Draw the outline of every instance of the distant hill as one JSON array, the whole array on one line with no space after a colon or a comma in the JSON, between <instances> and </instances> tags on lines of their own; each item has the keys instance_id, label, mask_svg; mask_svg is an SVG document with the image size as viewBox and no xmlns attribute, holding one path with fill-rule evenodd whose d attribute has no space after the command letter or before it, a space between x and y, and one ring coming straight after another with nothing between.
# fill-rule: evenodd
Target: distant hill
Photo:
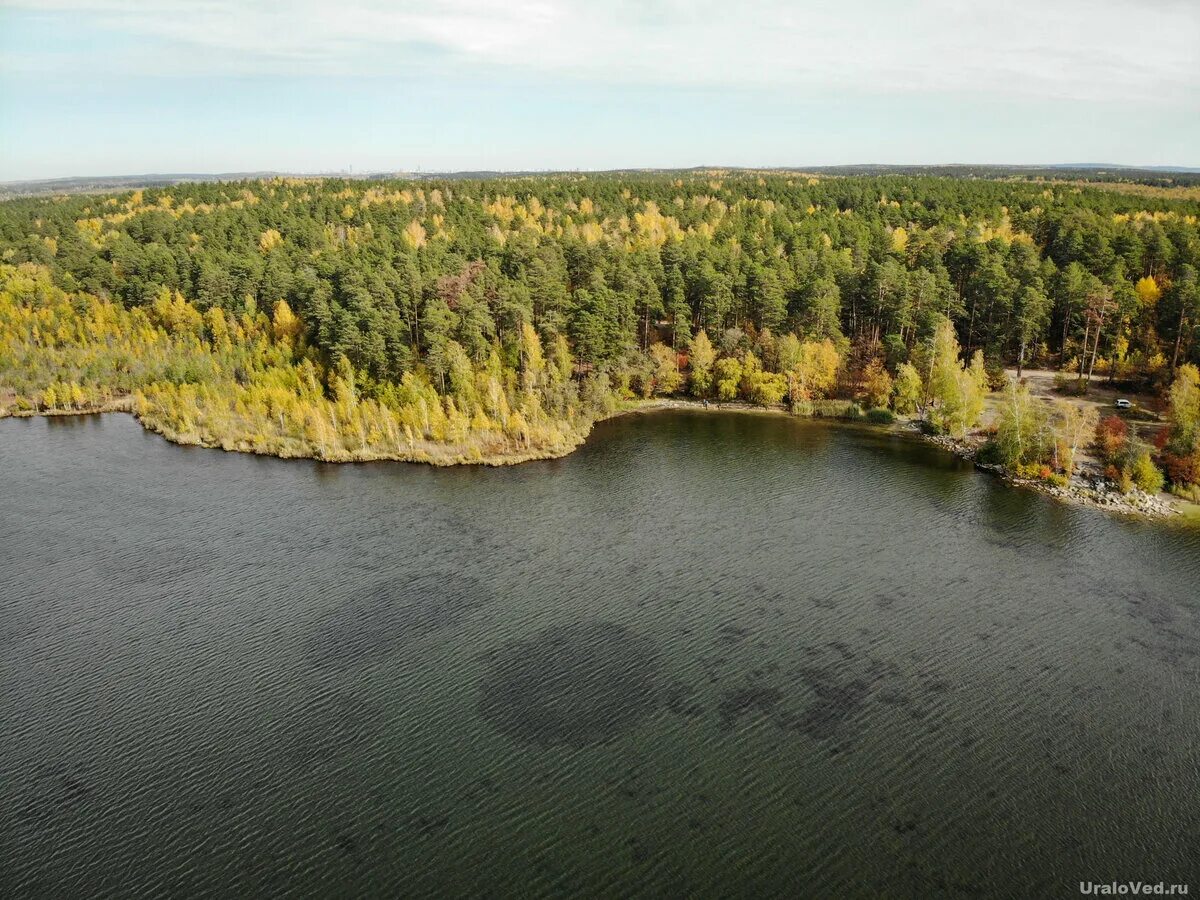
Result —
<instances>
[{"instance_id":1,"label":"distant hill","mask_svg":"<svg viewBox=\"0 0 1200 900\"><path fill-rule=\"evenodd\" d=\"M988 180L1005 179L1033 179L1137 183L1163 187L1200 185L1200 167L1138 167L1115 165L1053 164L1042 166L978 165L910 165L864 164L841 166L815 167L805 170L820 174L843 175L914 175Z\"/></svg>"},{"instance_id":2,"label":"distant hill","mask_svg":"<svg viewBox=\"0 0 1200 900\"><path fill-rule=\"evenodd\" d=\"M269 177L275 173L263 172L248 173L209 174L201 173L155 174L115 176L83 176L49 179L5 182L0 183L0 197L12 197L64 193L112 192L151 187L163 187L185 182L211 182Z\"/></svg>"},{"instance_id":3,"label":"distant hill","mask_svg":"<svg viewBox=\"0 0 1200 900\"><path fill-rule=\"evenodd\" d=\"M342 172L304 173L273 171L214 173L169 173L110 176L78 176L48 179L0 182L0 199L56 194L111 193L143 188L164 187L187 182L197 183L254 180L275 177L324 177L360 180L390 178L417 180L438 178L475 179L576 174L668 173L674 171L702 171L706 170L784 172L791 171L833 175L904 175L988 180L1011 179L1033 179L1136 183L1159 187L1200 186L1200 167L1145 166L1139 167L1110 164L1051 164L1040 166L949 164L924 165L855 164L832 166L755 167L697 166L684 169L653 168L625 169L603 171L563 170L558 172L539 170L510 171L486 170L443 172L368 172L349 174Z\"/></svg>"},{"instance_id":4,"label":"distant hill","mask_svg":"<svg viewBox=\"0 0 1200 900\"><path fill-rule=\"evenodd\" d=\"M204 183L255 180L276 177L326 177L364 179L395 177L384 173L369 173L349 175L340 172L320 173L293 173L274 171L220 173L170 173L114 176L83 176L36 180L0 182L0 199L51 194L110 193L143 188L164 187L182 183Z\"/></svg>"}]
</instances>

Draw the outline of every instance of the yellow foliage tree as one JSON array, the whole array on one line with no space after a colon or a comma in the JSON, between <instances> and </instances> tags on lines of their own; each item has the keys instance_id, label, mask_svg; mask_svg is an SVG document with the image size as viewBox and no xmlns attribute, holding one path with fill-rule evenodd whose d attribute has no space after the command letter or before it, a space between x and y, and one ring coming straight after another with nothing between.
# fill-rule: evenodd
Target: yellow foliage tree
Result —
<instances>
[{"instance_id":1,"label":"yellow foliage tree","mask_svg":"<svg viewBox=\"0 0 1200 900\"><path fill-rule=\"evenodd\" d=\"M282 343L293 344L303 331L303 324L294 314L287 302L281 299L274 305L272 321L272 334L276 342Z\"/></svg>"},{"instance_id":2,"label":"yellow foliage tree","mask_svg":"<svg viewBox=\"0 0 1200 900\"><path fill-rule=\"evenodd\" d=\"M407 243L410 248L417 249L426 245L427 238L425 229L419 221L414 219L405 227L402 233L403 240Z\"/></svg>"},{"instance_id":3,"label":"yellow foliage tree","mask_svg":"<svg viewBox=\"0 0 1200 900\"><path fill-rule=\"evenodd\" d=\"M1143 307L1148 307L1153 306L1157 303L1161 296L1161 290L1157 282L1154 278L1147 276L1138 280L1135 286L1135 291L1139 301Z\"/></svg>"},{"instance_id":4,"label":"yellow foliage tree","mask_svg":"<svg viewBox=\"0 0 1200 900\"><path fill-rule=\"evenodd\" d=\"M283 240L280 232L272 228L266 230L259 235L259 248L262 253L266 254L276 247L281 245Z\"/></svg>"}]
</instances>

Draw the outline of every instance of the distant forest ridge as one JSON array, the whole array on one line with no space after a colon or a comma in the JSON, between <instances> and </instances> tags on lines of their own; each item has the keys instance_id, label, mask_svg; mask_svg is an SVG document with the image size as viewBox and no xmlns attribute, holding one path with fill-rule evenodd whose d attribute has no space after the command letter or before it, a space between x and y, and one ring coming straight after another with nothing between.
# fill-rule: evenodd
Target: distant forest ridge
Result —
<instances>
[{"instance_id":1,"label":"distant forest ridge","mask_svg":"<svg viewBox=\"0 0 1200 900\"><path fill-rule=\"evenodd\" d=\"M81 176L0 182L0 200L26 196L81 193L106 193L193 183L231 182L279 177L346 178L369 180L400 178L410 180L471 179L514 177L535 177L570 174L619 175L624 174L719 173L820 174L830 176L875 176L898 175L992 180L1015 179L1139 184L1157 187L1200 187L1200 167L1176 166L1132 166L1096 164L1003 165L948 164L924 165L858 164L833 166L749 167L700 166L676 169L658 168L639 168L589 171L583 170L510 171L484 170L441 172L313 172L257 171L218 173L156 173L135 175Z\"/></svg>"}]
</instances>

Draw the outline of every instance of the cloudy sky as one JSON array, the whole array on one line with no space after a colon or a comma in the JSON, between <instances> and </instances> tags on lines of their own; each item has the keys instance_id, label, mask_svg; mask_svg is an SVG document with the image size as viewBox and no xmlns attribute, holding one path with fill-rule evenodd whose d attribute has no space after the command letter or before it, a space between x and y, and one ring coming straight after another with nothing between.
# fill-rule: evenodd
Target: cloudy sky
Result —
<instances>
[{"instance_id":1,"label":"cloudy sky","mask_svg":"<svg viewBox=\"0 0 1200 900\"><path fill-rule=\"evenodd\" d=\"M0 180L57 176L173 172L600 168L691 165L794 166L865 162L1121 163L1200 166L1200 0L832 0L721 0L444 0L0 0Z\"/></svg>"}]
</instances>

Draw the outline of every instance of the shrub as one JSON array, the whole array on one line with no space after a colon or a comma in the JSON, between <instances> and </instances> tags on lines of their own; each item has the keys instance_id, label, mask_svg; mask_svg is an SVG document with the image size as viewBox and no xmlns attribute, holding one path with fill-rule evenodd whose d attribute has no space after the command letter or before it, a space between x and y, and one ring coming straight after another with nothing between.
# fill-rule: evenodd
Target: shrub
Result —
<instances>
[{"instance_id":1,"label":"shrub","mask_svg":"<svg viewBox=\"0 0 1200 900\"><path fill-rule=\"evenodd\" d=\"M1054 380L1054 388L1057 393L1073 396L1080 396L1086 394L1086 388L1080 381L1075 371L1063 370L1055 373Z\"/></svg>"},{"instance_id":2,"label":"shrub","mask_svg":"<svg viewBox=\"0 0 1200 900\"><path fill-rule=\"evenodd\" d=\"M1113 463L1121 457L1125 448L1128 436L1128 424L1118 416L1108 416L1100 421L1096 429L1096 444L1102 460L1109 464Z\"/></svg>"},{"instance_id":3,"label":"shrub","mask_svg":"<svg viewBox=\"0 0 1200 900\"><path fill-rule=\"evenodd\" d=\"M1130 470L1130 476L1134 484L1144 491L1154 493L1162 490L1164 479L1162 472L1153 464L1148 451L1143 450L1134 460Z\"/></svg>"},{"instance_id":4,"label":"shrub","mask_svg":"<svg viewBox=\"0 0 1200 900\"><path fill-rule=\"evenodd\" d=\"M889 425L895 422L895 416L890 410L883 408L874 408L867 411L865 415L866 421L872 424L883 425Z\"/></svg>"},{"instance_id":5,"label":"shrub","mask_svg":"<svg viewBox=\"0 0 1200 900\"><path fill-rule=\"evenodd\" d=\"M1167 451L1162 455L1162 461L1168 477L1173 485L1183 487L1200 485L1200 451L1185 455L1178 454Z\"/></svg>"},{"instance_id":6,"label":"shrub","mask_svg":"<svg viewBox=\"0 0 1200 900\"><path fill-rule=\"evenodd\" d=\"M1128 470L1124 469L1116 470L1116 476L1113 480L1119 491L1124 494L1128 494L1133 488L1133 480L1131 475Z\"/></svg>"},{"instance_id":7,"label":"shrub","mask_svg":"<svg viewBox=\"0 0 1200 900\"><path fill-rule=\"evenodd\" d=\"M791 411L795 416L812 417L815 413L813 402L807 399L797 399L792 401L791 406Z\"/></svg>"},{"instance_id":8,"label":"shrub","mask_svg":"<svg viewBox=\"0 0 1200 900\"><path fill-rule=\"evenodd\" d=\"M997 357L993 357L985 361L985 370L987 377L989 389L994 392L1002 390L1008 385L1008 377L1002 361Z\"/></svg>"},{"instance_id":9,"label":"shrub","mask_svg":"<svg viewBox=\"0 0 1200 900\"><path fill-rule=\"evenodd\" d=\"M1069 482L1069 478L1066 474L1055 472L1047 463L1023 463L1016 467L1015 471L1018 476L1026 479L1039 481L1065 488Z\"/></svg>"},{"instance_id":10,"label":"shrub","mask_svg":"<svg viewBox=\"0 0 1200 900\"><path fill-rule=\"evenodd\" d=\"M813 403L813 415L818 417L835 418L854 420L861 419L863 415L862 409L857 404L850 401L826 400Z\"/></svg>"},{"instance_id":11,"label":"shrub","mask_svg":"<svg viewBox=\"0 0 1200 900\"><path fill-rule=\"evenodd\" d=\"M1171 493L1177 496L1194 503L1200 503L1200 484L1180 485L1182 484L1173 484L1171 488Z\"/></svg>"},{"instance_id":12,"label":"shrub","mask_svg":"<svg viewBox=\"0 0 1200 900\"><path fill-rule=\"evenodd\" d=\"M999 445L993 440L989 440L980 447L976 454L975 459L978 463L986 465L998 465L1002 464L1002 456Z\"/></svg>"}]
</instances>

